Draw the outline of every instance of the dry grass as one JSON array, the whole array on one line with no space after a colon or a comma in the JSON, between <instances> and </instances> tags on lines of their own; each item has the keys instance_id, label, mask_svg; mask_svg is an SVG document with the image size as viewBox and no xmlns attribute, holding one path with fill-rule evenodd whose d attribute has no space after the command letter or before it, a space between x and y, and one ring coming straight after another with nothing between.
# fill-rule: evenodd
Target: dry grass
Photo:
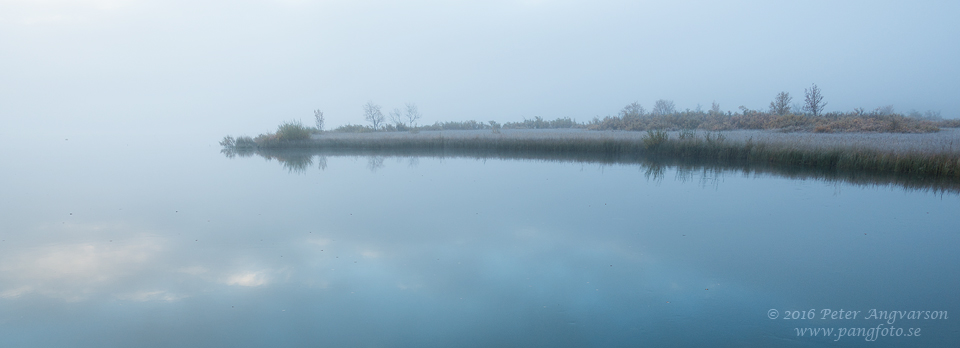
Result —
<instances>
[{"instance_id":1,"label":"dry grass","mask_svg":"<svg viewBox=\"0 0 960 348\"><path fill-rule=\"evenodd\" d=\"M789 114L780 115L753 110L744 110L737 114L712 113L691 111L679 112L663 115L644 114L636 115L625 113L615 117L610 116L595 120L586 127L595 130L630 130L634 131L694 129L708 131L731 130L776 130L790 132L844 133L859 132L900 133L924 133L937 132L942 128L957 127L960 123L955 120L948 120L907 116L900 114L860 113L831 113L820 116L801 114Z\"/></svg>"}]
</instances>

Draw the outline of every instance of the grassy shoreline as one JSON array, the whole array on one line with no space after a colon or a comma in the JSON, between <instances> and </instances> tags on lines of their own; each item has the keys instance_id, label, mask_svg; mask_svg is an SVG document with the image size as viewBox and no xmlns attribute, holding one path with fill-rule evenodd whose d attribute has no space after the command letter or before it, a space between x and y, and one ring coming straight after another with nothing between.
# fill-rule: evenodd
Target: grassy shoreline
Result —
<instances>
[{"instance_id":1,"label":"grassy shoreline","mask_svg":"<svg viewBox=\"0 0 960 348\"><path fill-rule=\"evenodd\" d=\"M953 144L936 149L898 151L868 146L800 146L795 142L771 142L752 138L732 140L723 132L702 133L653 131L632 134L594 131L518 132L507 134L494 134L486 132L446 131L429 134L395 133L365 134L319 134L308 140L288 141L273 140L257 142L253 147L224 147L225 154L257 153L269 158L282 158L284 151L305 151L310 153L391 155L402 156L453 156L537 159L613 163L660 163L745 169L755 167L784 173L807 172L811 175L849 178L868 177L875 181L882 177L912 188L925 187L953 191L960 187L960 153Z\"/></svg>"}]
</instances>

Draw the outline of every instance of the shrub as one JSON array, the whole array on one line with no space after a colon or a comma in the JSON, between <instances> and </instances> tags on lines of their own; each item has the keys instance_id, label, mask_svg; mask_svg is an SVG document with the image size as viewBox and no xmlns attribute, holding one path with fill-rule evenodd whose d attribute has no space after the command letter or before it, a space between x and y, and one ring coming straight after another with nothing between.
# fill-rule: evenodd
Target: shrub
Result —
<instances>
[{"instance_id":1,"label":"shrub","mask_svg":"<svg viewBox=\"0 0 960 348\"><path fill-rule=\"evenodd\" d=\"M276 132L276 139L280 141L296 141L305 140L310 139L311 129L302 125L300 121L290 121L278 126L278 130Z\"/></svg>"},{"instance_id":2,"label":"shrub","mask_svg":"<svg viewBox=\"0 0 960 348\"><path fill-rule=\"evenodd\" d=\"M960 119L945 119L947 120L942 120L937 122L938 127L951 128L960 128Z\"/></svg>"},{"instance_id":3,"label":"shrub","mask_svg":"<svg viewBox=\"0 0 960 348\"><path fill-rule=\"evenodd\" d=\"M436 122L432 125L420 127L425 130L437 131L444 130L477 130L490 129L491 127L483 123L472 120L457 122L454 121L450 122Z\"/></svg>"},{"instance_id":4,"label":"shrub","mask_svg":"<svg viewBox=\"0 0 960 348\"><path fill-rule=\"evenodd\" d=\"M373 132L374 130L368 126L347 124L334 129L334 132L353 133L360 133Z\"/></svg>"},{"instance_id":5,"label":"shrub","mask_svg":"<svg viewBox=\"0 0 960 348\"><path fill-rule=\"evenodd\" d=\"M231 136L227 136L222 140L218 143L223 147L227 148L231 148L235 146L235 139Z\"/></svg>"},{"instance_id":6,"label":"shrub","mask_svg":"<svg viewBox=\"0 0 960 348\"><path fill-rule=\"evenodd\" d=\"M248 136L239 136L234 143L234 147L238 149L253 149L257 147L257 144L254 139Z\"/></svg>"}]
</instances>

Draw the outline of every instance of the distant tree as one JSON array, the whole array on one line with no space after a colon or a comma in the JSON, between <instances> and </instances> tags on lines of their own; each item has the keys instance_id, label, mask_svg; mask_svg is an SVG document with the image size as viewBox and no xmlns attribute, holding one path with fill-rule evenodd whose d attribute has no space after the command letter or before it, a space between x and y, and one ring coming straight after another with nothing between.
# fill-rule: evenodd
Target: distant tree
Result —
<instances>
[{"instance_id":1,"label":"distant tree","mask_svg":"<svg viewBox=\"0 0 960 348\"><path fill-rule=\"evenodd\" d=\"M790 105L792 98L788 92L780 92L770 104L770 113L780 115L784 115L790 112Z\"/></svg>"},{"instance_id":2,"label":"distant tree","mask_svg":"<svg viewBox=\"0 0 960 348\"><path fill-rule=\"evenodd\" d=\"M489 123L491 127L492 133L496 134L500 134L501 132L501 126L498 122L490 120Z\"/></svg>"},{"instance_id":3,"label":"distant tree","mask_svg":"<svg viewBox=\"0 0 960 348\"><path fill-rule=\"evenodd\" d=\"M412 103L408 103L404 106L406 106L406 113L405 115L409 125L414 128L416 127L416 123L421 117L421 115L416 104Z\"/></svg>"},{"instance_id":4,"label":"distant tree","mask_svg":"<svg viewBox=\"0 0 960 348\"><path fill-rule=\"evenodd\" d=\"M390 113L390 117L398 129L398 130L403 129L405 125L404 118L399 108L394 108Z\"/></svg>"},{"instance_id":5,"label":"distant tree","mask_svg":"<svg viewBox=\"0 0 960 348\"><path fill-rule=\"evenodd\" d=\"M924 119L938 121L943 120L943 118L940 111L938 109L937 111L931 110L927 110L926 112L925 110L923 117Z\"/></svg>"},{"instance_id":6,"label":"distant tree","mask_svg":"<svg viewBox=\"0 0 960 348\"><path fill-rule=\"evenodd\" d=\"M654 104L651 114L658 116L669 115L675 113L676 111L674 102L669 100L659 99Z\"/></svg>"},{"instance_id":7,"label":"distant tree","mask_svg":"<svg viewBox=\"0 0 960 348\"><path fill-rule=\"evenodd\" d=\"M369 100L363 107L364 111L364 116L365 120L371 123L374 130L379 130L380 126L384 122L385 118L381 111L381 107Z\"/></svg>"},{"instance_id":8,"label":"distant tree","mask_svg":"<svg viewBox=\"0 0 960 348\"><path fill-rule=\"evenodd\" d=\"M881 116L890 115L895 113L895 109L893 105L888 105L880 107L879 107L874 110L874 114L875 113Z\"/></svg>"},{"instance_id":9,"label":"distant tree","mask_svg":"<svg viewBox=\"0 0 960 348\"><path fill-rule=\"evenodd\" d=\"M792 112L796 114L802 114L804 110L803 104L797 103L796 102L791 104L791 112Z\"/></svg>"},{"instance_id":10,"label":"distant tree","mask_svg":"<svg viewBox=\"0 0 960 348\"><path fill-rule=\"evenodd\" d=\"M803 109L813 114L813 116L818 116L822 114L823 110L827 103L823 101L824 98L820 90L815 83L809 89L805 89L805 100Z\"/></svg>"},{"instance_id":11,"label":"distant tree","mask_svg":"<svg viewBox=\"0 0 960 348\"><path fill-rule=\"evenodd\" d=\"M713 101L711 105L711 108L709 112L711 114L717 115L715 114L721 114L720 106L717 102Z\"/></svg>"},{"instance_id":12,"label":"distant tree","mask_svg":"<svg viewBox=\"0 0 960 348\"><path fill-rule=\"evenodd\" d=\"M322 132L324 128L325 122L325 118L323 112L318 109L314 111L315 117L316 127L318 131Z\"/></svg>"},{"instance_id":13,"label":"distant tree","mask_svg":"<svg viewBox=\"0 0 960 348\"><path fill-rule=\"evenodd\" d=\"M621 118L637 118L645 114L646 111L642 105L635 101L636 102L626 105L620 112Z\"/></svg>"}]
</instances>

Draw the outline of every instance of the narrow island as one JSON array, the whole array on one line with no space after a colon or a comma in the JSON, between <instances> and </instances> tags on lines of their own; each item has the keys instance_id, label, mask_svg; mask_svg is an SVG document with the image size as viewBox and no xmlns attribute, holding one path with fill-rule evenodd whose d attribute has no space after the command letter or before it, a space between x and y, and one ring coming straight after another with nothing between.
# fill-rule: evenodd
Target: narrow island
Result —
<instances>
[{"instance_id":1,"label":"narrow island","mask_svg":"<svg viewBox=\"0 0 960 348\"><path fill-rule=\"evenodd\" d=\"M789 177L844 181L859 184L893 184L913 189L960 192L960 119L944 119L934 112L901 114L888 107L865 111L822 113L822 105L789 108L790 95L781 92L766 111L740 108L740 112L721 112L715 102L709 110L676 110L671 101L658 100L649 112L636 102L626 106L616 115L581 123L569 118L546 120L541 117L508 123L467 121L416 125L420 116L416 106L408 103L405 114L396 108L390 114L392 122L388 123L379 106L371 102L364 106L364 116L370 125L345 125L328 131L324 129L324 113L315 110L316 127L305 126L299 121L284 122L273 132L255 136L226 137L220 142L227 157L258 155L292 165L316 155L418 156L525 159L606 163L638 163L654 173L666 166L694 169L736 170L745 173L772 173Z\"/></svg>"}]
</instances>

